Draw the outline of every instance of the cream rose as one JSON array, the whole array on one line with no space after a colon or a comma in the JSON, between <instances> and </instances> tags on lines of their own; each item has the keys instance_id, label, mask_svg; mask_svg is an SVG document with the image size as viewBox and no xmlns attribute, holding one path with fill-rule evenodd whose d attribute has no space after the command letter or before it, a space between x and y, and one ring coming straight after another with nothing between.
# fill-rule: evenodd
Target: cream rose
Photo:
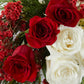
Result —
<instances>
[{"instance_id":1,"label":"cream rose","mask_svg":"<svg viewBox=\"0 0 84 84\"><path fill-rule=\"evenodd\" d=\"M84 73L84 35L83 33L82 43L81 47L80 52L77 53L76 56L80 56L78 57L82 60L81 61L83 68L83 75Z\"/></svg>"},{"instance_id":2,"label":"cream rose","mask_svg":"<svg viewBox=\"0 0 84 84\"><path fill-rule=\"evenodd\" d=\"M63 56L56 54L58 55L51 57L53 56L46 57L47 70L46 73L46 78L49 83L50 84L80 84L82 80L81 69L79 65L79 62L75 59L72 57L67 56Z\"/></svg>"},{"instance_id":3,"label":"cream rose","mask_svg":"<svg viewBox=\"0 0 84 84\"><path fill-rule=\"evenodd\" d=\"M70 55L77 53L79 50L80 52L81 47L81 43L83 32L83 30L79 27L78 26L71 28L73 27L69 27L61 25L59 28L60 29L60 33L58 34L56 42L51 46L57 51L63 54ZM50 51L52 54L53 52L52 53L50 49L51 45L50 48L48 45L47 47Z\"/></svg>"},{"instance_id":4,"label":"cream rose","mask_svg":"<svg viewBox=\"0 0 84 84\"><path fill-rule=\"evenodd\" d=\"M80 49L80 54L84 60L84 33L83 35L82 42L81 51Z\"/></svg>"}]
</instances>

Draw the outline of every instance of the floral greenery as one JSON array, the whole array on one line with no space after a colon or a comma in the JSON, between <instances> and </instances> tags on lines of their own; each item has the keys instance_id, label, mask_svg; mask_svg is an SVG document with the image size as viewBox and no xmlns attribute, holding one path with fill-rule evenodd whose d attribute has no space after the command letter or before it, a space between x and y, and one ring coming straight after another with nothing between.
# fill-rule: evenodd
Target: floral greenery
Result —
<instances>
[{"instance_id":1,"label":"floral greenery","mask_svg":"<svg viewBox=\"0 0 84 84\"><path fill-rule=\"evenodd\" d=\"M84 84L84 79L83 77L81 84Z\"/></svg>"},{"instance_id":2,"label":"floral greenery","mask_svg":"<svg viewBox=\"0 0 84 84\"><path fill-rule=\"evenodd\" d=\"M18 1L20 0L0 0L0 2L4 2L3 3L7 2Z\"/></svg>"},{"instance_id":3,"label":"floral greenery","mask_svg":"<svg viewBox=\"0 0 84 84\"><path fill-rule=\"evenodd\" d=\"M39 16L44 17L45 16L44 13L45 15L45 10L49 1L50 0L45 0L45 4L41 4L37 1L39 0L21 0L22 4L24 8L23 9L24 16L23 16L25 20L29 21L29 19L36 15Z\"/></svg>"}]
</instances>

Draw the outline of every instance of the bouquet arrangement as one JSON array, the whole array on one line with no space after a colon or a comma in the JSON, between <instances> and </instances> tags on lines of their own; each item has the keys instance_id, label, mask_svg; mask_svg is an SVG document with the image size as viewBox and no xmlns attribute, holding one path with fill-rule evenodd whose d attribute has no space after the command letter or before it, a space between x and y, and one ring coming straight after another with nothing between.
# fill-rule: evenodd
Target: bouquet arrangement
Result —
<instances>
[{"instance_id":1,"label":"bouquet arrangement","mask_svg":"<svg viewBox=\"0 0 84 84\"><path fill-rule=\"evenodd\" d=\"M1 12L0 19L0 79L1 84L84 84L84 36L84 8L84 1L82 0L19 0L21 1L15 0L11 1L13 2L9 2L4 6L4 10ZM42 75L44 75L44 77L42 80ZM43 74L40 74L42 70Z\"/></svg>"}]
</instances>

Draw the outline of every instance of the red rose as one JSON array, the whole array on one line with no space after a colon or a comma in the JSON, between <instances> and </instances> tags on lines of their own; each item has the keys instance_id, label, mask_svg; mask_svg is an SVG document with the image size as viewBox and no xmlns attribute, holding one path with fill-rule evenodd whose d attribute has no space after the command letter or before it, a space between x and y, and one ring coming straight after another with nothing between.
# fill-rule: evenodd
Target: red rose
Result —
<instances>
[{"instance_id":1,"label":"red rose","mask_svg":"<svg viewBox=\"0 0 84 84\"><path fill-rule=\"evenodd\" d=\"M30 46L35 48L39 48L43 47L47 45L51 45L56 41L57 37L56 36L59 32L59 30L57 30L58 25L50 19L46 17L43 18L37 16L33 17L31 20L30 18L30 24L29 25L30 27L28 35L26 32L25 36L26 34L26 39Z\"/></svg>"},{"instance_id":2,"label":"red rose","mask_svg":"<svg viewBox=\"0 0 84 84\"><path fill-rule=\"evenodd\" d=\"M14 78L16 81L20 82L24 83L23 82L28 81L32 82L35 81L37 74L37 70L34 58L34 56L33 52L31 48L25 45L24 45L17 47L13 54L13 55L8 57L7 60L5 60L3 67L4 72Z\"/></svg>"},{"instance_id":3,"label":"red rose","mask_svg":"<svg viewBox=\"0 0 84 84\"><path fill-rule=\"evenodd\" d=\"M62 25L74 27L78 22L81 17L82 19L82 14L69 3L68 4L68 0L51 0L49 3L48 8L47 6L46 12L47 16L59 24L64 24Z\"/></svg>"}]
</instances>

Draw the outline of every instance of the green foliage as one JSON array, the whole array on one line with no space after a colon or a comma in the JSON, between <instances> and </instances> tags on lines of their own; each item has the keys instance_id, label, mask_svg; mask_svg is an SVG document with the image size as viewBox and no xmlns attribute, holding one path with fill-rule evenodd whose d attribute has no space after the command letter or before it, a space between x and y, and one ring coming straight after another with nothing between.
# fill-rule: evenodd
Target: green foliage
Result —
<instances>
[{"instance_id":1,"label":"green foliage","mask_svg":"<svg viewBox=\"0 0 84 84\"><path fill-rule=\"evenodd\" d=\"M27 42L26 43L25 33L23 32L21 32L16 38L14 42L13 43L16 47L20 46L24 41L25 45Z\"/></svg>"},{"instance_id":2,"label":"green foliage","mask_svg":"<svg viewBox=\"0 0 84 84\"><path fill-rule=\"evenodd\" d=\"M81 84L84 84L84 78L83 76Z\"/></svg>"},{"instance_id":3,"label":"green foliage","mask_svg":"<svg viewBox=\"0 0 84 84\"><path fill-rule=\"evenodd\" d=\"M0 2L6 3L4 2L10 2L14 0L0 0Z\"/></svg>"},{"instance_id":4,"label":"green foliage","mask_svg":"<svg viewBox=\"0 0 84 84\"><path fill-rule=\"evenodd\" d=\"M7 2L11 2L14 1L12 2L16 1L20 1L18 0L0 0L0 2L4 2L3 3Z\"/></svg>"},{"instance_id":5,"label":"green foliage","mask_svg":"<svg viewBox=\"0 0 84 84\"><path fill-rule=\"evenodd\" d=\"M45 16L44 13L45 15L45 10L48 4L49 0L45 0L45 3L43 4L41 4L37 1L39 0L20 0L22 1L23 9L23 16L25 20L29 21L29 19L37 15L38 16L44 17Z\"/></svg>"}]
</instances>

